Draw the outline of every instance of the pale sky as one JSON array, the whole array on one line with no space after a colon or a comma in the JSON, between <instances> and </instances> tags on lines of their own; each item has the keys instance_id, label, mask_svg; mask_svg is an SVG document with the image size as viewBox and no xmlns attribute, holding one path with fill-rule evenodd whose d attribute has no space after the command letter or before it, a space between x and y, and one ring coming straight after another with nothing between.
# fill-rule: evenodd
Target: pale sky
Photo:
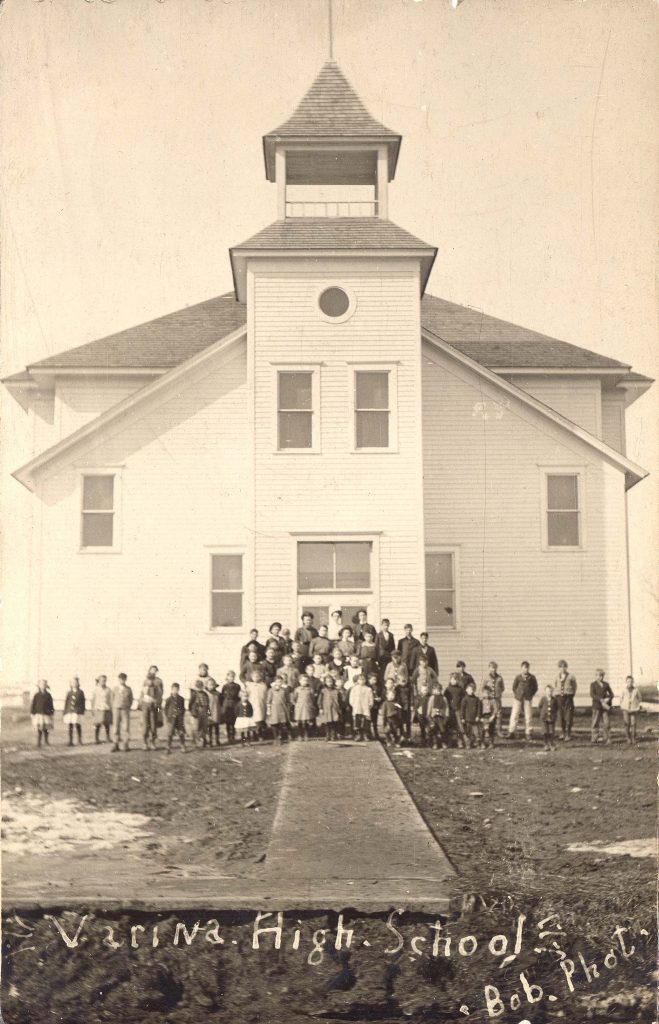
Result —
<instances>
[{"instance_id":1,"label":"pale sky","mask_svg":"<svg viewBox=\"0 0 659 1024\"><path fill-rule=\"evenodd\" d=\"M2 376L20 369L27 363L231 289L227 249L276 219L275 187L265 181L260 137L287 118L328 56L327 0L5 0L0 9L3 216L2 249ZM659 6L651 0L465 0L455 11L448 0L334 0L335 58L373 115L404 136L396 180L390 188L390 218L439 249L429 292L626 361L642 373L657 376L655 253L657 225L657 55ZM630 492L636 658L646 680L653 674L653 620L656 615L657 389L637 403L629 417L628 455L654 473ZM17 411L5 399L5 472L23 461ZM13 481L4 485L5 501L13 501Z\"/></svg>"}]
</instances>

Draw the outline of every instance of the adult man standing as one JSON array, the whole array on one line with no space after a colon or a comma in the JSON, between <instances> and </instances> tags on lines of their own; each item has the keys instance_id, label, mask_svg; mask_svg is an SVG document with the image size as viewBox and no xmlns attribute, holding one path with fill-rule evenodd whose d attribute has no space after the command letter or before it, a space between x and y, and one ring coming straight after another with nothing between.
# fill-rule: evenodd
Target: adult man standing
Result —
<instances>
[{"instance_id":1,"label":"adult man standing","mask_svg":"<svg viewBox=\"0 0 659 1024\"><path fill-rule=\"evenodd\" d=\"M438 660L435 648L428 643L429 634L425 631L420 634L420 644L413 650L412 657L412 672L415 672L421 659L425 659L430 669L438 676L439 672Z\"/></svg>"},{"instance_id":2,"label":"adult man standing","mask_svg":"<svg viewBox=\"0 0 659 1024\"><path fill-rule=\"evenodd\" d=\"M401 656L401 661L406 665L410 679L413 671L412 664L413 651L420 645L418 639L413 636L413 626L410 622L404 625L404 634L398 642L397 649Z\"/></svg>"},{"instance_id":3,"label":"adult man standing","mask_svg":"<svg viewBox=\"0 0 659 1024\"><path fill-rule=\"evenodd\" d=\"M559 671L555 683L555 694L558 699L558 710L561 729L561 740L566 741L571 740L571 736L574 713L574 699L577 688L577 682L575 676L568 671L568 663L562 658L558 663Z\"/></svg>"},{"instance_id":4,"label":"adult man standing","mask_svg":"<svg viewBox=\"0 0 659 1024\"><path fill-rule=\"evenodd\" d=\"M513 685L513 704L509 721L508 738L513 738L515 733L520 713L523 709L524 717L525 739L530 742L532 732L532 700L538 690L538 682L535 676L530 673L530 666L528 661L522 661L521 666L521 673L516 676Z\"/></svg>"},{"instance_id":5,"label":"adult man standing","mask_svg":"<svg viewBox=\"0 0 659 1024\"><path fill-rule=\"evenodd\" d=\"M388 618L383 618L381 622L381 628L376 637L376 646L377 658L381 673L384 673L393 653L396 648L394 635L390 631L390 622Z\"/></svg>"},{"instance_id":6,"label":"adult man standing","mask_svg":"<svg viewBox=\"0 0 659 1024\"><path fill-rule=\"evenodd\" d=\"M597 743L600 726L604 744L610 744L610 716L614 695L609 683L605 679L605 671L597 668L596 675L596 680L591 683L590 692L592 703L591 743Z\"/></svg>"}]
</instances>

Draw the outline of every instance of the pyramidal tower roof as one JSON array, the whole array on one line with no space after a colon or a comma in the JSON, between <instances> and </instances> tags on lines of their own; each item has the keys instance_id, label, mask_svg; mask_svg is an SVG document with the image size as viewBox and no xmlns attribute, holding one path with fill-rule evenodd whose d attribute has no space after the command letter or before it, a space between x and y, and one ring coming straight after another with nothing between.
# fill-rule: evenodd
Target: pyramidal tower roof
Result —
<instances>
[{"instance_id":1,"label":"pyramidal tower roof","mask_svg":"<svg viewBox=\"0 0 659 1024\"><path fill-rule=\"evenodd\" d=\"M275 144L279 141L332 141L365 139L371 142L377 140L387 144L389 152L389 177L393 178L402 136L389 129L371 115L335 61L328 61L323 66L310 88L292 115L277 129L265 135L263 139L267 179L275 180L274 156Z\"/></svg>"}]
</instances>

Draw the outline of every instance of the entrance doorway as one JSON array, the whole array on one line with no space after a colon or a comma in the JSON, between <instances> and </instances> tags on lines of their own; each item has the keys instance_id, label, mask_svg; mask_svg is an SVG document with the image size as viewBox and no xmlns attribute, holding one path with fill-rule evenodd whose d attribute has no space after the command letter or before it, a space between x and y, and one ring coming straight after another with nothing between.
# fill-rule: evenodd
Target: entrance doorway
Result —
<instances>
[{"instance_id":1,"label":"entrance doorway","mask_svg":"<svg viewBox=\"0 0 659 1024\"><path fill-rule=\"evenodd\" d=\"M375 559L372 539L345 539L302 540L297 542L297 579L298 587L297 602L298 622L304 612L312 613L315 628L324 625L332 626L331 613L337 609L341 611L342 625L354 626L359 610L366 610L368 622L372 622L377 611L376 605L374 570Z\"/></svg>"}]
</instances>

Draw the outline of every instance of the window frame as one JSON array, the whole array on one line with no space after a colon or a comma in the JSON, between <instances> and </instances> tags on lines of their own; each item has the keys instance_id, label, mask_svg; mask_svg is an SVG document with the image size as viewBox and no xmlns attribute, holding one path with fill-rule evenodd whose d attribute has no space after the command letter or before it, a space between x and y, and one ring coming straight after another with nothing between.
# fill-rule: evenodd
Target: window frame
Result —
<instances>
[{"instance_id":1,"label":"window frame","mask_svg":"<svg viewBox=\"0 0 659 1024\"><path fill-rule=\"evenodd\" d=\"M300 538L297 543L296 550L296 590L299 596L308 595L328 594L333 595L350 594L357 595L362 594L369 595L373 593L373 562L374 548L373 541L369 538L342 538L336 539L314 538L304 539ZM300 589L299 568L299 544L331 544L333 545L357 543L370 545L369 570L369 586L365 588L333 587L326 587L304 590ZM336 582L337 573L336 564L336 549L333 553L333 581Z\"/></svg>"},{"instance_id":2,"label":"window frame","mask_svg":"<svg viewBox=\"0 0 659 1024\"><path fill-rule=\"evenodd\" d=\"M334 325L343 324L353 316L357 307L357 299L354 290L343 281L333 280L324 281L316 290L314 297L315 306L318 316L323 322ZM323 312L320 306L320 298L323 293L330 288L336 288L341 290L347 295L349 302L348 308L344 313L337 317L333 317L328 315Z\"/></svg>"},{"instance_id":3,"label":"window frame","mask_svg":"<svg viewBox=\"0 0 659 1024\"><path fill-rule=\"evenodd\" d=\"M390 362L385 363L377 362L370 363L349 363L349 389L351 405L351 453L359 455L366 454L398 454L398 364ZM357 420L358 412L367 410L357 410L357 373L388 373L388 409L389 419L388 424L389 442L387 446L377 447L357 447ZM385 411L383 410L369 410L373 411Z\"/></svg>"},{"instance_id":4,"label":"window frame","mask_svg":"<svg viewBox=\"0 0 659 1024\"><path fill-rule=\"evenodd\" d=\"M320 430L320 363L297 363L293 364L279 363L273 365L274 378L273 382L274 398L274 425L273 452L278 455L294 455L319 454L321 437ZM283 373L311 373L311 422L312 428L311 447L297 448L291 447L279 448L279 416L281 411L292 411L279 409L279 375Z\"/></svg>"},{"instance_id":5,"label":"window frame","mask_svg":"<svg viewBox=\"0 0 659 1024\"><path fill-rule=\"evenodd\" d=\"M214 546L206 549L208 556L208 583L207 596L208 607L207 632L212 635L232 635L242 634L246 631L247 613L247 602L248 594L246 584L247 553L244 547L234 546ZM213 557L220 555L241 555L242 585L242 591L217 590L213 588ZM242 621L240 625L234 626L213 626L212 622L213 616L213 593L242 593Z\"/></svg>"},{"instance_id":6,"label":"window frame","mask_svg":"<svg viewBox=\"0 0 659 1024\"><path fill-rule=\"evenodd\" d=\"M569 552L574 553L586 550L585 513L585 466L554 466L544 465L539 467L541 471L540 499L541 505L541 548L543 552L552 553ZM576 511L578 516L579 540L578 545L550 545L549 540L549 515L551 511ZM549 476L571 476L577 478L577 501L578 505L576 510L549 510L548 481Z\"/></svg>"},{"instance_id":7,"label":"window frame","mask_svg":"<svg viewBox=\"0 0 659 1024\"><path fill-rule=\"evenodd\" d=\"M461 628L461 606L460 547L456 545L449 545L429 544L424 549L424 617L426 621L426 630L430 633L437 633L446 634L459 632ZM426 556L431 554L448 554L452 556L452 569L454 601L454 623L450 626L431 625L427 620L428 612L428 601L427 596L429 589L439 589L428 587L427 582L425 560Z\"/></svg>"},{"instance_id":8,"label":"window frame","mask_svg":"<svg viewBox=\"0 0 659 1024\"><path fill-rule=\"evenodd\" d=\"M381 531L356 532L292 531L290 535L290 591L293 596L291 601L290 612L293 621L299 623L299 609L302 604L353 604L362 606L370 608L371 622L379 621L380 609L380 590L381 584L380 547ZM298 592L298 550L297 546L299 542L351 542L351 541L371 543L371 591L354 592L312 591ZM337 596L341 596L341 601L337 601Z\"/></svg>"},{"instance_id":9,"label":"window frame","mask_svg":"<svg viewBox=\"0 0 659 1024\"><path fill-rule=\"evenodd\" d=\"M82 554L116 554L121 553L122 523L122 467L100 467L80 468L79 473L79 499L78 552ZM84 515L110 510L84 510L84 481L86 477L109 476L113 477L113 535L112 544L107 546L89 545L84 545L83 541Z\"/></svg>"}]
</instances>

